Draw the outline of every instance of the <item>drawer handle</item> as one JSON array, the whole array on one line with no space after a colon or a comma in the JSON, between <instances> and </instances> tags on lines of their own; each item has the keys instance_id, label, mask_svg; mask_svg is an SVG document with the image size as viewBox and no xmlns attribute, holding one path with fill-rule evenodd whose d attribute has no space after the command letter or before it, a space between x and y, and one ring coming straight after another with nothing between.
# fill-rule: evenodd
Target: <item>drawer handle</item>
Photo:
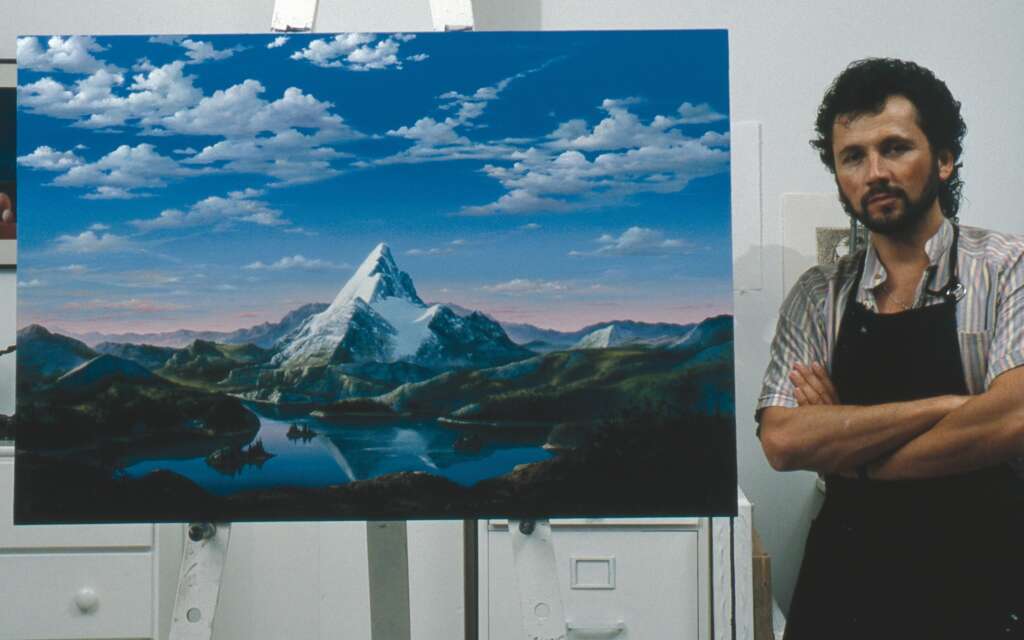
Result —
<instances>
[{"instance_id":1,"label":"drawer handle","mask_svg":"<svg viewBox=\"0 0 1024 640\"><path fill-rule=\"evenodd\" d=\"M613 623L600 625L583 625L572 622L567 622L567 630L570 636L597 638L608 638L616 636L622 633L626 628L626 624L620 620Z\"/></svg>"},{"instance_id":2,"label":"drawer handle","mask_svg":"<svg viewBox=\"0 0 1024 640\"><path fill-rule=\"evenodd\" d=\"M90 613L94 611L98 608L99 602L98 594L92 588L84 587L77 591L74 598L75 603L78 609L83 613Z\"/></svg>"}]
</instances>

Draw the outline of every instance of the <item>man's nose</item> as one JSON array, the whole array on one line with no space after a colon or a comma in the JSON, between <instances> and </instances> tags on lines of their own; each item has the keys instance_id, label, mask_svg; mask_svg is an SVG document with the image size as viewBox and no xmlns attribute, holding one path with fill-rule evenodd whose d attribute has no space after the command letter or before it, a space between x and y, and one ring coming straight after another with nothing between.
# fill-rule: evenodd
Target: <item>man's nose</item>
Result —
<instances>
[{"instance_id":1,"label":"man's nose","mask_svg":"<svg viewBox=\"0 0 1024 640\"><path fill-rule=\"evenodd\" d=\"M867 171L868 169L867 179L869 183L889 182L891 175L888 164L884 157L880 153L872 152L867 155Z\"/></svg>"}]
</instances>

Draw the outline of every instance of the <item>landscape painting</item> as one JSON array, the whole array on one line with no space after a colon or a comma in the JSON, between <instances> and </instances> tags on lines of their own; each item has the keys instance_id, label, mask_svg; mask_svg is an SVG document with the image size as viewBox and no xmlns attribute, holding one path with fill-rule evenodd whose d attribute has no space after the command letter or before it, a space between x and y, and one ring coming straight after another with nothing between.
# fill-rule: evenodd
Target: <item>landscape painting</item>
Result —
<instances>
[{"instance_id":1,"label":"landscape painting","mask_svg":"<svg viewBox=\"0 0 1024 640\"><path fill-rule=\"evenodd\" d=\"M735 413L731 268L728 52L726 31L680 31L107 37L26 36L18 38L17 163L19 229L15 520L19 523L730 515L736 510Z\"/></svg>"}]
</instances>

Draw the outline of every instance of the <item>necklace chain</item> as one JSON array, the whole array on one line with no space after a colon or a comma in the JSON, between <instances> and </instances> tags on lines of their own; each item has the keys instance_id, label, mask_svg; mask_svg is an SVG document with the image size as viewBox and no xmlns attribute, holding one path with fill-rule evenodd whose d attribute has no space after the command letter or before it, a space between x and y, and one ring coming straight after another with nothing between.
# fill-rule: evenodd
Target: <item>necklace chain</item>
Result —
<instances>
[{"instance_id":1,"label":"necklace chain","mask_svg":"<svg viewBox=\"0 0 1024 640\"><path fill-rule=\"evenodd\" d=\"M887 281L881 285L880 288L884 297L899 307L904 311L912 310L912 305L909 305L905 302L897 297L896 296L894 291L890 289Z\"/></svg>"}]
</instances>

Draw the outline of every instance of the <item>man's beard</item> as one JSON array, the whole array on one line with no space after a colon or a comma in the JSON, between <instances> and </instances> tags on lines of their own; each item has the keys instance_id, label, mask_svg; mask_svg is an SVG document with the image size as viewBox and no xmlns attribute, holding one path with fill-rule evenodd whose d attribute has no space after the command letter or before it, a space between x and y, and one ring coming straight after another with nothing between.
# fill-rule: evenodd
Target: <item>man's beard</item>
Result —
<instances>
[{"instance_id":1,"label":"man's beard","mask_svg":"<svg viewBox=\"0 0 1024 640\"><path fill-rule=\"evenodd\" d=\"M854 218L870 231L885 235L904 233L917 227L926 216L936 199L941 185L936 164L930 173L920 197L912 201L903 189L886 185L873 188L862 197L860 212L856 211L842 189L838 189L840 202L847 214ZM902 214L872 219L868 211L868 205L871 198L883 194L890 195L902 202Z\"/></svg>"}]
</instances>

